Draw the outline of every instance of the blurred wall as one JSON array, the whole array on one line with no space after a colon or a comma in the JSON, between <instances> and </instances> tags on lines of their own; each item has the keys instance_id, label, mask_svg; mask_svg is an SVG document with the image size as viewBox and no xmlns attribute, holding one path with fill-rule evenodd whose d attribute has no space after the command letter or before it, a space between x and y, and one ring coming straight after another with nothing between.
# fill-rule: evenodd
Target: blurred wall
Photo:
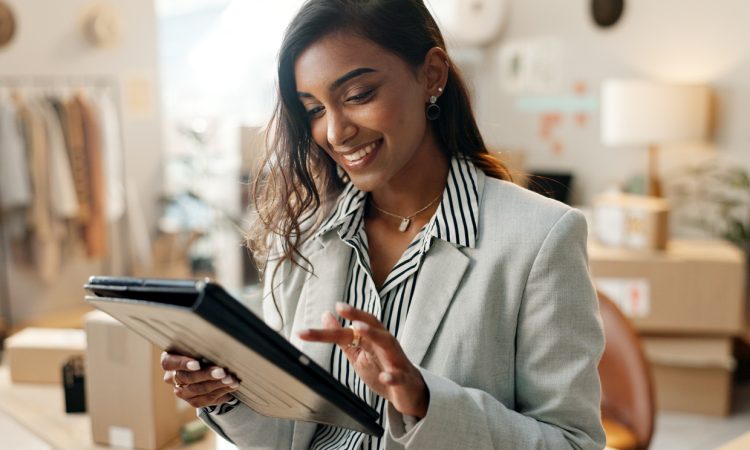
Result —
<instances>
[{"instance_id":1,"label":"blurred wall","mask_svg":"<svg viewBox=\"0 0 750 450\"><path fill-rule=\"evenodd\" d=\"M125 174L137 188L147 227L151 228L156 216L157 198L160 190L162 141L158 87L156 14L153 0L139 0L94 2L89 0L6 0L13 10L17 21L17 32L12 42L0 50L0 84L4 77L17 77L21 80L40 76L38 84L44 84L44 77L60 77L63 87L67 76L75 82L75 77L96 76L111 80L121 110ZM127 252L126 227L121 223L113 226L113 247L116 253L107 261L66 260L59 280L51 285L42 284L31 271L13 266L9 267L11 318L14 324L20 324L41 314L62 311L82 304L83 294L82 286L90 274L121 273L124 269L123 262ZM105 3L113 7L120 19L121 30L119 42L113 48L95 48L85 41L80 31L82 12L94 3Z\"/></svg>"},{"instance_id":2,"label":"blurred wall","mask_svg":"<svg viewBox=\"0 0 750 450\"><path fill-rule=\"evenodd\" d=\"M625 11L619 22L610 28L602 29L595 25L590 15L590 0L553 1L547 0L508 0L508 19L497 43L479 51L478 62L467 67L472 79L480 125L489 144L496 148L526 151L527 167L536 170L562 170L574 172L576 177L573 195L575 203L586 204L598 192L635 174L645 171L647 154L645 148L606 148L600 142L598 105L582 118L573 110L580 99L598 101L600 82L609 77L638 77L670 81L708 83L715 89L717 106L715 135L711 145L667 145L661 153L662 172L668 176L682 164L699 161L712 155L725 155L750 168L750 127L745 125L750 113L750 30L747 24L750 13L750 2L743 0L723 0L715 3L702 0L625 0ZM527 44L541 41L559 47L561 59L558 90L540 95L507 92L501 81L500 53L505 45L516 43ZM534 107L549 105L543 112Z\"/></svg>"}]
</instances>

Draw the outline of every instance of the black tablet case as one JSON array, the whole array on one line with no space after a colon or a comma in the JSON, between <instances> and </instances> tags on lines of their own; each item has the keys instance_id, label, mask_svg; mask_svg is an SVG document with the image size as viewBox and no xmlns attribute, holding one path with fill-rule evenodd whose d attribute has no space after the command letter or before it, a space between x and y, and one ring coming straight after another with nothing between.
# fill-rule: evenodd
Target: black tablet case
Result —
<instances>
[{"instance_id":1,"label":"black tablet case","mask_svg":"<svg viewBox=\"0 0 750 450\"><path fill-rule=\"evenodd\" d=\"M378 436L383 435L383 429L377 423L378 413L360 399L313 361L306 356L217 284L209 281L146 279L122 277L92 277L84 287L92 294L85 297L87 302L110 315L147 339L159 348L207 360L216 365L227 368L241 380L240 388L232 394L253 410L263 415L285 419L315 422L348 428Z\"/></svg>"}]
</instances>

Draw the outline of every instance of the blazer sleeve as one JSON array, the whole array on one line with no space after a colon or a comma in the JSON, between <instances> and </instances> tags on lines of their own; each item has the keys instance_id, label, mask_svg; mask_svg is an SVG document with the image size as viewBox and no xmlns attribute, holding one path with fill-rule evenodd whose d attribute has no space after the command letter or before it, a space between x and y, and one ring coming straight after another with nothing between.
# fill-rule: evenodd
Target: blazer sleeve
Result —
<instances>
[{"instance_id":1,"label":"blazer sleeve","mask_svg":"<svg viewBox=\"0 0 750 450\"><path fill-rule=\"evenodd\" d=\"M402 416L389 404L387 409L389 438L408 449L494 448L499 449L602 449L606 443L600 419L600 384L597 369L604 342L596 295L589 275L586 248L587 225L581 212L571 209L564 213L553 225L541 245L530 270L519 311L516 338L515 380L516 403L512 409L485 391L463 387L446 378L421 369L430 394L428 414L413 427L405 428Z\"/></svg>"},{"instance_id":2,"label":"blazer sleeve","mask_svg":"<svg viewBox=\"0 0 750 450\"><path fill-rule=\"evenodd\" d=\"M202 409L198 409L197 414L201 420L221 437L243 449L288 449L292 447L294 421L279 419L264 416L255 412L241 402L223 414L212 414ZM286 338L289 339L294 318L294 313L307 273L287 261L280 266L276 278L272 276L278 264L272 259L268 264L264 272L263 309L264 321L272 328L276 330Z\"/></svg>"},{"instance_id":3,"label":"blazer sleeve","mask_svg":"<svg viewBox=\"0 0 750 450\"><path fill-rule=\"evenodd\" d=\"M221 415L213 415L202 409L198 409L198 417L218 435L242 449L252 449L279 450L292 448L292 440L293 422L264 416L253 411L241 402L231 410Z\"/></svg>"}]
</instances>

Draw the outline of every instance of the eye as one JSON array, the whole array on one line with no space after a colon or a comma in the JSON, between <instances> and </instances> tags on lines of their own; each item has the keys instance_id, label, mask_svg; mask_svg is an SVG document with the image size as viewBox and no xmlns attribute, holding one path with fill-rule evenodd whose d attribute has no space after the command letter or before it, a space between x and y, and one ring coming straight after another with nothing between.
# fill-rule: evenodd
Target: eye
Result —
<instances>
[{"instance_id":1,"label":"eye","mask_svg":"<svg viewBox=\"0 0 750 450\"><path fill-rule=\"evenodd\" d=\"M351 96L346 99L347 102L360 103L362 103L368 100L373 94L375 90L376 89L371 89L364 92L357 94Z\"/></svg>"},{"instance_id":2,"label":"eye","mask_svg":"<svg viewBox=\"0 0 750 450\"><path fill-rule=\"evenodd\" d=\"M324 111L324 107L322 106L317 106L307 110L307 114L310 119L319 117L322 112Z\"/></svg>"}]
</instances>

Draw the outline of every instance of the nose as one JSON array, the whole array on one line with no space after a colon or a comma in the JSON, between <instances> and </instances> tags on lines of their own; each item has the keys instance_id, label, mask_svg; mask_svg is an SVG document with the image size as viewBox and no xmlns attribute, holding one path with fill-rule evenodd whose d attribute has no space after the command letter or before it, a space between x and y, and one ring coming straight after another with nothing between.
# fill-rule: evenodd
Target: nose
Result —
<instances>
[{"instance_id":1,"label":"nose","mask_svg":"<svg viewBox=\"0 0 750 450\"><path fill-rule=\"evenodd\" d=\"M334 147L345 145L351 138L355 136L357 132L357 128L353 122L342 112L334 111L330 111L326 114L327 124L327 139L329 144Z\"/></svg>"}]
</instances>

